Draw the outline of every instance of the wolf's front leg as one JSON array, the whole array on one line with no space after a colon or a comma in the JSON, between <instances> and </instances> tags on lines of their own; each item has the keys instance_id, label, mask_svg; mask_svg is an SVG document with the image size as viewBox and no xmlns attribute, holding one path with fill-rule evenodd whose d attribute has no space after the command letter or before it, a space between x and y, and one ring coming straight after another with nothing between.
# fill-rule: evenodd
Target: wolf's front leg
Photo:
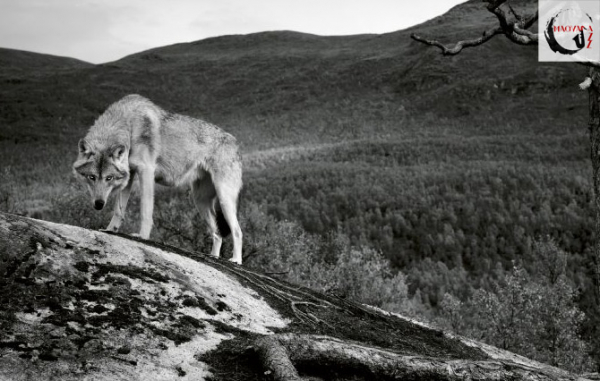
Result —
<instances>
[{"instance_id":1,"label":"wolf's front leg","mask_svg":"<svg viewBox=\"0 0 600 381\"><path fill-rule=\"evenodd\" d=\"M135 174L131 173L129 181L125 187L120 191L115 204L114 213L112 218L106 230L107 231L115 231L115 232L119 230L124 219L126 209L129 198L131 193L131 189L134 179L134 175Z\"/></svg>"},{"instance_id":2,"label":"wolf's front leg","mask_svg":"<svg viewBox=\"0 0 600 381\"><path fill-rule=\"evenodd\" d=\"M139 237L144 239L148 239L152 228L153 222L154 191L154 186L155 168L150 166L145 166L139 170L141 200L140 205L141 209L140 213L141 217Z\"/></svg>"}]
</instances>

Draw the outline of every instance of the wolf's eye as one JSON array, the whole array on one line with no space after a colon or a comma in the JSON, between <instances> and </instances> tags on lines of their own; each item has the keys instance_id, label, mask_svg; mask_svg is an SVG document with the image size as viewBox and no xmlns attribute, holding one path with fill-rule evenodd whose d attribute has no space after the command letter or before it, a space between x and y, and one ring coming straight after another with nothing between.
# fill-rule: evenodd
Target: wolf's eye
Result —
<instances>
[{"instance_id":1,"label":"wolf's eye","mask_svg":"<svg viewBox=\"0 0 600 381\"><path fill-rule=\"evenodd\" d=\"M106 179L106 181L112 181L113 180L113 176L107 176Z\"/></svg>"},{"instance_id":2,"label":"wolf's eye","mask_svg":"<svg viewBox=\"0 0 600 381\"><path fill-rule=\"evenodd\" d=\"M96 176L94 175L88 175L87 178L92 181L95 181L96 180Z\"/></svg>"}]
</instances>

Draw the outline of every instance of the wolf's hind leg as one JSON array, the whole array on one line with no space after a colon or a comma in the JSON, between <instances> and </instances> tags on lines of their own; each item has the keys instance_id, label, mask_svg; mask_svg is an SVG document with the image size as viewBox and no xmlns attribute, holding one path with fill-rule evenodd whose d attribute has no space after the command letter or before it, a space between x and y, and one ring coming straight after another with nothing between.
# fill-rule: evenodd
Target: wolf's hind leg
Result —
<instances>
[{"instance_id":1,"label":"wolf's hind leg","mask_svg":"<svg viewBox=\"0 0 600 381\"><path fill-rule=\"evenodd\" d=\"M230 261L242 265L242 233L237 216L237 202L241 186L233 186L235 185L216 181L215 184L218 199L224 216L231 231L233 242L233 255Z\"/></svg>"},{"instance_id":2,"label":"wolf's hind leg","mask_svg":"<svg viewBox=\"0 0 600 381\"><path fill-rule=\"evenodd\" d=\"M210 177L206 172L203 177L193 182L192 187L192 198L200 214L207 224L213 241L211 255L218 258L220 255L220 251L222 243L222 237L219 231L217 223L215 205L216 197L216 193Z\"/></svg>"},{"instance_id":3,"label":"wolf's hind leg","mask_svg":"<svg viewBox=\"0 0 600 381\"><path fill-rule=\"evenodd\" d=\"M120 191L115 204L113 217L105 231L115 231L115 232L119 230L124 219L126 209L134 179L134 175L132 172L128 184Z\"/></svg>"}]
</instances>

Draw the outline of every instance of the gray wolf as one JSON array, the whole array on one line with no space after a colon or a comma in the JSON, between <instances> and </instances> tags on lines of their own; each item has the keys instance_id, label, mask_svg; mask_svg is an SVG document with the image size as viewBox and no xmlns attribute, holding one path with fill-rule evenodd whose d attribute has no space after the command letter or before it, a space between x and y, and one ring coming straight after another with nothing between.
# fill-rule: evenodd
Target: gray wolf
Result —
<instances>
[{"instance_id":1,"label":"gray wolf","mask_svg":"<svg viewBox=\"0 0 600 381\"><path fill-rule=\"evenodd\" d=\"M139 180L141 201L139 237L148 239L153 225L154 192L155 182L167 186L181 186L190 185L194 202L198 210L207 223L213 239L212 256L219 257L223 237L231 233L233 241L233 253L232 262L242 264L242 234L237 217L238 199L242 186L242 162L235 137L216 126L199 119L168 112L140 95L128 95L111 105L95 122L85 137L79 141L79 155L73 166L74 174L88 186L94 209L101 210L112 193L117 193L113 216L106 230L117 232L123 221L133 182L136 176Z\"/></svg>"}]
</instances>

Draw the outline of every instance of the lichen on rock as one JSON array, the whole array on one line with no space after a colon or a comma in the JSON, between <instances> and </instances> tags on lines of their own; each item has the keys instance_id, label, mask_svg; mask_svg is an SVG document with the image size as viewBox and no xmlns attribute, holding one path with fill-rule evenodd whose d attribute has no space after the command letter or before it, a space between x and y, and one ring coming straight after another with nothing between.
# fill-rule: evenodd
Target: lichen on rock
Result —
<instances>
[{"instance_id":1,"label":"lichen on rock","mask_svg":"<svg viewBox=\"0 0 600 381\"><path fill-rule=\"evenodd\" d=\"M21 380L79 380L84 376L96 379L118 380L153 379L170 380L203 379L211 373L198 358L233 336L220 328L223 324L258 334L269 334L272 328L284 328L288 322L253 290L241 284L236 278L197 261L125 238L79 228L5 215L0 223L0 266L0 379Z\"/></svg>"}]
</instances>

